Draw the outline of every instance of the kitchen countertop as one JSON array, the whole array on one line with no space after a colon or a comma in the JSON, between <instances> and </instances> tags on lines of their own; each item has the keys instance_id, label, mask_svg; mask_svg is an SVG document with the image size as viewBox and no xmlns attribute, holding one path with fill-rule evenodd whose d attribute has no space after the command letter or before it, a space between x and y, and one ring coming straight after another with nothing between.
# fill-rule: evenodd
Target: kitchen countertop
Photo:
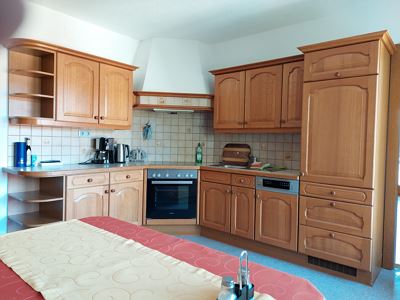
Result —
<instances>
[{"instance_id":1,"label":"kitchen countertop","mask_svg":"<svg viewBox=\"0 0 400 300\"><path fill-rule=\"evenodd\" d=\"M299 179L300 172L293 170L286 170L273 172L238 168L227 168L222 166L206 165L198 165L189 162L185 163L175 162L128 162L130 163L118 164L72 164L56 166L44 166L19 168L17 167L6 167L2 169L5 173L30 177L49 177L64 176L89 173L95 173L115 171L121 170L122 167L125 170L138 170L156 168L196 169L200 169L210 171L224 172L257 176L262 176L275 178L292 179L294 180Z\"/></svg>"}]
</instances>

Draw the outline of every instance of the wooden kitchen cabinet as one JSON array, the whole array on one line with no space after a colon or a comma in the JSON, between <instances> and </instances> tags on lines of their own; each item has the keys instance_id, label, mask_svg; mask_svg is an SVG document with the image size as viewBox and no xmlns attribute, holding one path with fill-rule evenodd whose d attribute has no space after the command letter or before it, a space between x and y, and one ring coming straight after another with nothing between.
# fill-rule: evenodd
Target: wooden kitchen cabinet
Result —
<instances>
[{"instance_id":1,"label":"wooden kitchen cabinet","mask_svg":"<svg viewBox=\"0 0 400 300\"><path fill-rule=\"evenodd\" d=\"M371 252L372 254L371 240L340 233L332 232L307 226L299 225L299 252L307 255L319 257L327 260L366 271L371 271Z\"/></svg>"},{"instance_id":2,"label":"wooden kitchen cabinet","mask_svg":"<svg viewBox=\"0 0 400 300\"><path fill-rule=\"evenodd\" d=\"M298 197L295 195L285 194L267 191L256 191L256 210L255 233L255 240L264 243L279 247L296 251L297 247L298 212Z\"/></svg>"},{"instance_id":3,"label":"wooden kitchen cabinet","mask_svg":"<svg viewBox=\"0 0 400 300\"><path fill-rule=\"evenodd\" d=\"M371 41L371 42L326 49L311 52L305 56L305 81L311 81L342 78L378 74L379 41Z\"/></svg>"},{"instance_id":4,"label":"wooden kitchen cabinet","mask_svg":"<svg viewBox=\"0 0 400 300\"><path fill-rule=\"evenodd\" d=\"M133 104L133 95L132 91L133 87L132 78L132 71L104 64L100 64L99 107L99 124L118 125L130 127L132 114L131 108Z\"/></svg>"},{"instance_id":5,"label":"wooden kitchen cabinet","mask_svg":"<svg viewBox=\"0 0 400 300\"><path fill-rule=\"evenodd\" d=\"M142 224L143 196L143 181L138 181L132 182L110 185L109 203L109 216L131 223Z\"/></svg>"},{"instance_id":6,"label":"wooden kitchen cabinet","mask_svg":"<svg viewBox=\"0 0 400 300\"><path fill-rule=\"evenodd\" d=\"M215 89L214 112L214 128L218 129L235 128L243 128L244 122L245 75L245 72L237 72L228 74L218 75L215 78Z\"/></svg>"},{"instance_id":7,"label":"wooden kitchen cabinet","mask_svg":"<svg viewBox=\"0 0 400 300\"><path fill-rule=\"evenodd\" d=\"M56 118L60 121L92 123L98 123L98 111L99 63L94 61L89 60L61 53L57 55L57 106L57 111Z\"/></svg>"},{"instance_id":8,"label":"wooden kitchen cabinet","mask_svg":"<svg viewBox=\"0 0 400 300\"><path fill-rule=\"evenodd\" d=\"M296 56L270 61L211 71L215 76L214 124L214 128L226 132L258 132L262 131L281 132L292 132L301 127L302 107L303 63L302 57Z\"/></svg>"},{"instance_id":9,"label":"wooden kitchen cabinet","mask_svg":"<svg viewBox=\"0 0 400 300\"><path fill-rule=\"evenodd\" d=\"M201 182L200 199L200 225L206 227L229 233L231 225L230 226L231 206L231 186L223 184L208 182Z\"/></svg>"},{"instance_id":10,"label":"wooden kitchen cabinet","mask_svg":"<svg viewBox=\"0 0 400 300\"><path fill-rule=\"evenodd\" d=\"M254 69L246 71L245 99L244 120L244 128L249 128L253 129L262 128L280 128L281 110L282 75L282 65Z\"/></svg>"},{"instance_id":11,"label":"wooden kitchen cabinet","mask_svg":"<svg viewBox=\"0 0 400 300\"><path fill-rule=\"evenodd\" d=\"M372 188L372 178L375 126L375 107L377 87L377 75L306 83L304 86L303 109L302 153L301 168L304 174L301 178L305 181L356 187Z\"/></svg>"},{"instance_id":12,"label":"wooden kitchen cabinet","mask_svg":"<svg viewBox=\"0 0 400 300\"><path fill-rule=\"evenodd\" d=\"M108 216L108 186L95 186L93 187L79 188L75 189L71 189L67 191L66 202L66 220L83 218L93 216Z\"/></svg>"},{"instance_id":13,"label":"wooden kitchen cabinet","mask_svg":"<svg viewBox=\"0 0 400 300\"><path fill-rule=\"evenodd\" d=\"M372 238L372 207L364 205L352 204L335 201L312 198L300 196L300 207L299 212L300 224L331 230L348 234L356 235L361 237Z\"/></svg>"},{"instance_id":14,"label":"wooden kitchen cabinet","mask_svg":"<svg viewBox=\"0 0 400 300\"><path fill-rule=\"evenodd\" d=\"M301 127L302 111L303 83L304 65L303 60L297 62L289 63L283 65L282 96L282 107L280 124L282 128L293 127Z\"/></svg>"},{"instance_id":15,"label":"wooden kitchen cabinet","mask_svg":"<svg viewBox=\"0 0 400 300\"><path fill-rule=\"evenodd\" d=\"M255 190L253 189L233 186L232 189L231 214L231 233L235 235L251 239L254 239L255 199Z\"/></svg>"}]
</instances>

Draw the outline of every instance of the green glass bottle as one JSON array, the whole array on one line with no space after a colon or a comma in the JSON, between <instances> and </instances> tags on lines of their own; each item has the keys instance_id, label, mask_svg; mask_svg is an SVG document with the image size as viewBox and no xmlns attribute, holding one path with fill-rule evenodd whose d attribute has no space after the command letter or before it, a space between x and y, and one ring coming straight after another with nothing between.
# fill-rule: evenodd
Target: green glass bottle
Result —
<instances>
[{"instance_id":1,"label":"green glass bottle","mask_svg":"<svg viewBox=\"0 0 400 300\"><path fill-rule=\"evenodd\" d=\"M202 147L200 143L199 142L196 148L196 155L195 160L196 164L202 164L203 156L202 151Z\"/></svg>"}]
</instances>

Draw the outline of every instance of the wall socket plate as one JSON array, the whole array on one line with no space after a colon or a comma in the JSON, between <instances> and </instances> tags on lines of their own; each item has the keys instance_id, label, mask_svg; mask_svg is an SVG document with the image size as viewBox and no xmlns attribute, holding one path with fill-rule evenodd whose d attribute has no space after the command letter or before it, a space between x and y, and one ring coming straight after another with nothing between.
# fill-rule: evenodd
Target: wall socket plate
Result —
<instances>
[{"instance_id":1,"label":"wall socket plate","mask_svg":"<svg viewBox=\"0 0 400 300\"><path fill-rule=\"evenodd\" d=\"M90 135L90 131L88 130L79 130L78 132L78 136L81 137L89 137Z\"/></svg>"}]
</instances>

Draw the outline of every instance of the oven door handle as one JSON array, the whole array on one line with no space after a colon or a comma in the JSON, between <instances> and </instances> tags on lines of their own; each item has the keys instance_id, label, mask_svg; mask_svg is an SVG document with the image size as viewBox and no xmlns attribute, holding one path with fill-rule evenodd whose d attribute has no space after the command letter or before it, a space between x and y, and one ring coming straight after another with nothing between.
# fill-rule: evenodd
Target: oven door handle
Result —
<instances>
[{"instance_id":1,"label":"oven door handle","mask_svg":"<svg viewBox=\"0 0 400 300\"><path fill-rule=\"evenodd\" d=\"M156 185L156 184L161 185L179 184L180 185L189 185L193 184L193 181L182 181L176 180L178 181L151 181L151 184Z\"/></svg>"}]
</instances>

